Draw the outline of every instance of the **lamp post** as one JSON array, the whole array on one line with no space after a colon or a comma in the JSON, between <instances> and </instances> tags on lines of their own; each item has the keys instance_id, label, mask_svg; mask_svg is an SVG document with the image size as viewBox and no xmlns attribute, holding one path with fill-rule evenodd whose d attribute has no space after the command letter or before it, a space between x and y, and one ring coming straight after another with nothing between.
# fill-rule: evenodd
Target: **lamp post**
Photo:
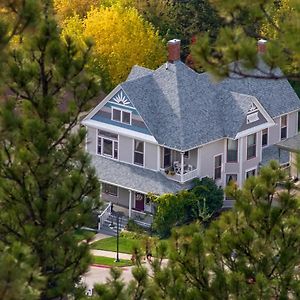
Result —
<instances>
[{"instance_id":1,"label":"lamp post","mask_svg":"<svg viewBox=\"0 0 300 300\"><path fill-rule=\"evenodd\" d=\"M117 253L116 262L120 262L119 255L119 213L116 214L117 220Z\"/></svg>"}]
</instances>

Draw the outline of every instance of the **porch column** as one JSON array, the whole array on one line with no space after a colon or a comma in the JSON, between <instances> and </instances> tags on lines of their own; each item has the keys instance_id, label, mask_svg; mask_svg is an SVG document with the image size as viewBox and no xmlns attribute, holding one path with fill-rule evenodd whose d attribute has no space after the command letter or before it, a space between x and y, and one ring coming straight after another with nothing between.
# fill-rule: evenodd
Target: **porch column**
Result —
<instances>
[{"instance_id":1,"label":"porch column","mask_svg":"<svg viewBox=\"0 0 300 300\"><path fill-rule=\"evenodd\" d=\"M129 215L128 213L129 218L131 218L132 208L132 190L129 190Z\"/></svg>"},{"instance_id":2,"label":"porch column","mask_svg":"<svg viewBox=\"0 0 300 300\"><path fill-rule=\"evenodd\" d=\"M181 182L183 182L184 167L184 152L181 152Z\"/></svg>"}]
</instances>

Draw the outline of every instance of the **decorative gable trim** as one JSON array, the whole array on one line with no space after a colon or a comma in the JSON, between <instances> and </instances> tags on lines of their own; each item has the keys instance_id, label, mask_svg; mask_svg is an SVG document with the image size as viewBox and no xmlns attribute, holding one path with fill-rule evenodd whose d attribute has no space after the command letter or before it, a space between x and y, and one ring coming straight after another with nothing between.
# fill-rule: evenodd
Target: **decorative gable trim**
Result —
<instances>
[{"instance_id":1,"label":"decorative gable trim","mask_svg":"<svg viewBox=\"0 0 300 300\"><path fill-rule=\"evenodd\" d=\"M110 99L121 90L121 86L119 85L109 93L95 108L90 111L88 115L84 118L82 122L85 121L89 120L101 109L102 109L109 100Z\"/></svg>"},{"instance_id":2,"label":"decorative gable trim","mask_svg":"<svg viewBox=\"0 0 300 300\"><path fill-rule=\"evenodd\" d=\"M129 99L128 98L128 97L122 89L120 89L109 101L109 102L114 103L120 104L126 106L131 106L132 108L132 105Z\"/></svg>"},{"instance_id":3,"label":"decorative gable trim","mask_svg":"<svg viewBox=\"0 0 300 300\"><path fill-rule=\"evenodd\" d=\"M247 124L253 123L254 122L258 120L258 112L260 112L266 120L267 122L240 132L239 131L235 137L235 139L237 139L259 131L263 129L271 127L275 125L274 121L264 108L256 97L249 95L244 95L250 97L252 101L252 103L247 113Z\"/></svg>"}]
</instances>

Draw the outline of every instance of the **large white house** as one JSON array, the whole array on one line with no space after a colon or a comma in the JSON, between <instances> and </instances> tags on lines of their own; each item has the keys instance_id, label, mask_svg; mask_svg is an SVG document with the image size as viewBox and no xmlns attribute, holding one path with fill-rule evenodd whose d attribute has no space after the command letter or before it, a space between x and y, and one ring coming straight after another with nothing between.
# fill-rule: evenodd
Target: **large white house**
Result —
<instances>
[{"instance_id":1,"label":"large white house","mask_svg":"<svg viewBox=\"0 0 300 300\"><path fill-rule=\"evenodd\" d=\"M231 180L235 180L240 186L246 178L256 174L260 166L267 163L271 159L276 159L285 165L289 160L288 153L284 151L279 152L275 144L297 134L299 130L299 121L300 101L287 80L266 80L249 78L227 79L219 83L214 83L208 73L197 73L180 61L180 41L174 40L168 42L169 60L155 71L137 66L133 68L127 80L119 85L85 117L82 123L87 127L88 134L85 148L90 153L99 178L102 183L102 198L127 208L130 217L136 218L146 212L153 213L152 203L146 195L150 192L155 194L174 193L180 190L191 188L193 178L212 177L217 184L224 187Z\"/></svg>"}]
</instances>

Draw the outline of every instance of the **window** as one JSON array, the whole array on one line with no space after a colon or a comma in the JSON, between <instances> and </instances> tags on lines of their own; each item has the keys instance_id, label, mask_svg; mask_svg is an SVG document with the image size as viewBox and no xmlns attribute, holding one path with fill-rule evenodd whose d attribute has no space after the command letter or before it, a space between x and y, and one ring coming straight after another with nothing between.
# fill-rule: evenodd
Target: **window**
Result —
<instances>
[{"instance_id":1,"label":"window","mask_svg":"<svg viewBox=\"0 0 300 300\"><path fill-rule=\"evenodd\" d=\"M228 139L227 142L227 162L237 162L238 158L238 140L232 140Z\"/></svg>"},{"instance_id":2,"label":"window","mask_svg":"<svg viewBox=\"0 0 300 300\"><path fill-rule=\"evenodd\" d=\"M121 122L121 110L113 108L112 111L112 118L114 121L118 121Z\"/></svg>"},{"instance_id":3,"label":"window","mask_svg":"<svg viewBox=\"0 0 300 300\"><path fill-rule=\"evenodd\" d=\"M97 152L98 154L110 157L116 159L118 159L118 135L108 132L102 130L98 130Z\"/></svg>"},{"instance_id":4,"label":"window","mask_svg":"<svg viewBox=\"0 0 300 300\"><path fill-rule=\"evenodd\" d=\"M256 157L256 133L252 134L247 137L247 160L248 160L252 158Z\"/></svg>"},{"instance_id":5,"label":"window","mask_svg":"<svg viewBox=\"0 0 300 300\"><path fill-rule=\"evenodd\" d=\"M300 111L298 111L298 132L300 132Z\"/></svg>"},{"instance_id":6,"label":"window","mask_svg":"<svg viewBox=\"0 0 300 300\"><path fill-rule=\"evenodd\" d=\"M102 183L102 192L110 195L115 196L117 197L118 195L118 187L116 186L104 183Z\"/></svg>"},{"instance_id":7,"label":"window","mask_svg":"<svg viewBox=\"0 0 300 300\"><path fill-rule=\"evenodd\" d=\"M131 114L130 112L122 111L122 123L129 124L131 124Z\"/></svg>"},{"instance_id":8,"label":"window","mask_svg":"<svg viewBox=\"0 0 300 300\"><path fill-rule=\"evenodd\" d=\"M287 115L283 115L285 116L281 116L281 140L284 139L288 138L287 137Z\"/></svg>"},{"instance_id":9,"label":"window","mask_svg":"<svg viewBox=\"0 0 300 300\"><path fill-rule=\"evenodd\" d=\"M144 142L138 140L134 140L134 164L141 165L143 166L144 164Z\"/></svg>"},{"instance_id":10,"label":"window","mask_svg":"<svg viewBox=\"0 0 300 300\"><path fill-rule=\"evenodd\" d=\"M267 146L268 144L268 128L267 128L263 130L262 131L262 147Z\"/></svg>"},{"instance_id":11,"label":"window","mask_svg":"<svg viewBox=\"0 0 300 300\"><path fill-rule=\"evenodd\" d=\"M219 156L215 156L215 160L214 175L214 179L221 179L221 175L222 163L222 155L217 155Z\"/></svg>"},{"instance_id":12,"label":"window","mask_svg":"<svg viewBox=\"0 0 300 300\"><path fill-rule=\"evenodd\" d=\"M124 123L125 124L131 124L131 112L122 110L116 108L112 108L112 120Z\"/></svg>"},{"instance_id":13,"label":"window","mask_svg":"<svg viewBox=\"0 0 300 300\"><path fill-rule=\"evenodd\" d=\"M258 113L259 112L257 112L247 115L247 124L249 124L255 122L259 120Z\"/></svg>"},{"instance_id":14,"label":"window","mask_svg":"<svg viewBox=\"0 0 300 300\"><path fill-rule=\"evenodd\" d=\"M256 169L253 169L246 172L246 178L248 178L252 176L255 176L256 174Z\"/></svg>"},{"instance_id":15,"label":"window","mask_svg":"<svg viewBox=\"0 0 300 300\"><path fill-rule=\"evenodd\" d=\"M226 177L226 182L227 186L230 182L234 181L232 182L237 182L237 174L227 174Z\"/></svg>"}]
</instances>

